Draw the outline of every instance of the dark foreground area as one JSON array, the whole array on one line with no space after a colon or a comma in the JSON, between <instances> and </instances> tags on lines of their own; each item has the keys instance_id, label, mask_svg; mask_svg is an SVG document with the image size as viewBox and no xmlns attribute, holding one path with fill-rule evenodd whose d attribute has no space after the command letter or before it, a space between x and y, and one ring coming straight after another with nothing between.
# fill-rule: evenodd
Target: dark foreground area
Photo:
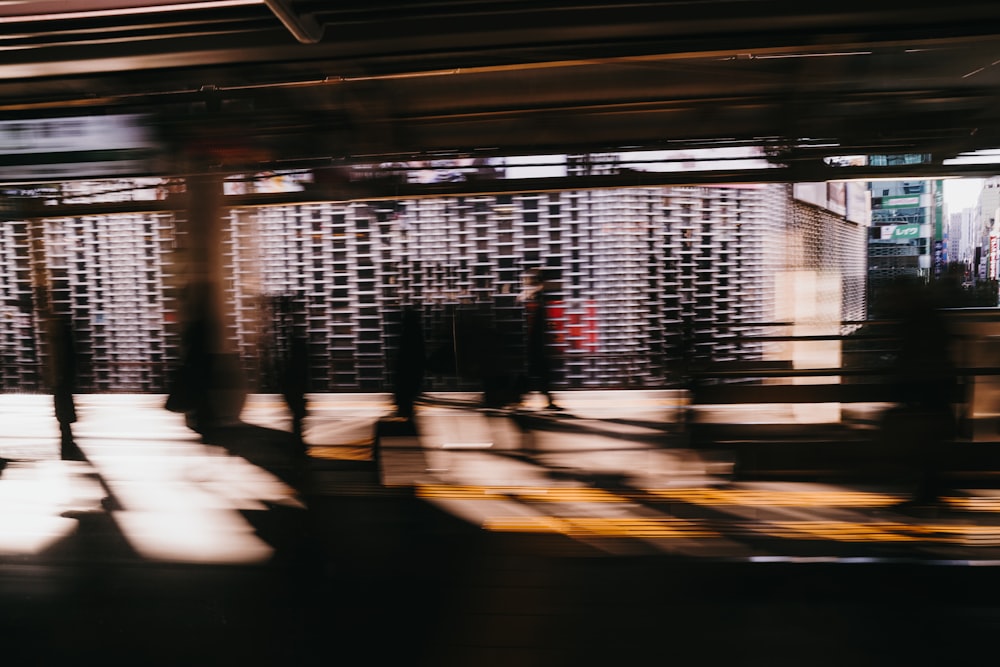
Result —
<instances>
[{"instance_id":1,"label":"dark foreground area","mask_svg":"<svg viewBox=\"0 0 1000 667\"><path fill-rule=\"evenodd\" d=\"M111 560L77 563L5 563L0 572L3 653L5 665L101 664L296 665L325 664L554 665L696 661L700 664L781 665L967 664L992 656L994 639L1000 627L1000 610L993 595L1000 571L994 566L919 563L715 562L671 558L597 557L558 554L560 544L541 545L524 537L470 535L438 525L436 519L401 525L357 517L356 504L327 507L329 550L313 551L314 545L300 543L267 566L250 568L165 565ZM343 511L355 516L348 522L368 534L348 533L335 517Z\"/></svg>"}]
</instances>

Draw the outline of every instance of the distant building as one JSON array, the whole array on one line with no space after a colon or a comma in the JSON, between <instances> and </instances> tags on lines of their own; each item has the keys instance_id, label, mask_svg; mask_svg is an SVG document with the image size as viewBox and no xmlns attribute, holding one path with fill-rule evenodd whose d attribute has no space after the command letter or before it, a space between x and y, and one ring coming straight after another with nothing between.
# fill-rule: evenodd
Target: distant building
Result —
<instances>
[{"instance_id":1,"label":"distant building","mask_svg":"<svg viewBox=\"0 0 1000 667\"><path fill-rule=\"evenodd\" d=\"M981 264L978 278L986 280L997 280L1000 276L1000 211L1000 177L992 177L985 180L980 194L976 210L981 251Z\"/></svg>"},{"instance_id":2,"label":"distant building","mask_svg":"<svg viewBox=\"0 0 1000 667\"><path fill-rule=\"evenodd\" d=\"M949 245L950 237L944 220L943 183L939 180L898 180L870 182L872 215L869 234L868 261L869 290L874 294L889 283L900 278L928 279L941 274L957 250ZM921 163L923 156L871 156L871 164L914 163Z\"/></svg>"}]
</instances>

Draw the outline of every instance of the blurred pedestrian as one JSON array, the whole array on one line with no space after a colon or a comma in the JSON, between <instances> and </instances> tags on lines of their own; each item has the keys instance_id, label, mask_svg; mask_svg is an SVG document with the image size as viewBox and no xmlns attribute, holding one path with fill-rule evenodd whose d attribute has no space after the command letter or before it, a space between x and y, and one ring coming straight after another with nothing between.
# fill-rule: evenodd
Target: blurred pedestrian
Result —
<instances>
[{"instance_id":1,"label":"blurred pedestrian","mask_svg":"<svg viewBox=\"0 0 1000 667\"><path fill-rule=\"evenodd\" d=\"M562 407L556 404L552 393L552 386L556 361L555 356L554 339L549 313L552 296L553 286L544 272L540 269L534 269L528 275L528 286L522 297L525 301L527 312L527 359L528 391L538 391L546 400L546 410L562 410Z\"/></svg>"},{"instance_id":2,"label":"blurred pedestrian","mask_svg":"<svg viewBox=\"0 0 1000 667\"><path fill-rule=\"evenodd\" d=\"M292 416L292 433L296 446L305 451L304 424L307 415L307 394L309 381L308 346L305 336L304 326L300 326L298 322L304 312L304 303L291 297L279 297L277 312L277 332L279 355L279 373L281 393Z\"/></svg>"},{"instance_id":3,"label":"blurred pedestrian","mask_svg":"<svg viewBox=\"0 0 1000 667\"><path fill-rule=\"evenodd\" d=\"M61 458L65 460L82 460L83 454L75 442L71 425L77 421L74 394L77 388L78 356L71 322L69 316L53 315L48 318L49 366L50 383L53 394L55 415L60 429L60 448Z\"/></svg>"},{"instance_id":4,"label":"blurred pedestrian","mask_svg":"<svg viewBox=\"0 0 1000 667\"><path fill-rule=\"evenodd\" d=\"M883 435L894 449L903 451L906 458L904 465L915 488L911 503L930 504L938 501L942 490L942 474L944 447L954 438L957 429L955 406L957 377L952 358L951 335L934 293L923 284L902 280L893 285L887 300L888 313L895 323L898 344L892 378L897 407L887 412L883 425Z\"/></svg>"},{"instance_id":5,"label":"blurred pedestrian","mask_svg":"<svg viewBox=\"0 0 1000 667\"><path fill-rule=\"evenodd\" d=\"M215 370L214 366L213 341L217 336L217 328L210 312L208 286L198 283L187 285L181 302L186 311L180 343L180 362L172 377L165 408L172 412L183 413L189 428L203 434L215 421L211 392L214 382Z\"/></svg>"},{"instance_id":6,"label":"blurred pedestrian","mask_svg":"<svg viewBox=\"0 0 1000 667\"><path fill-rule=\"evenodd\" d=\"M426 363L426 353L422 319L420 313L414 309L408 308L403 311L399 343L393 375L393 388L396 407L396 416L410 421L414 415L414 405L422 390Z\"/></svg>"}]
</instances>

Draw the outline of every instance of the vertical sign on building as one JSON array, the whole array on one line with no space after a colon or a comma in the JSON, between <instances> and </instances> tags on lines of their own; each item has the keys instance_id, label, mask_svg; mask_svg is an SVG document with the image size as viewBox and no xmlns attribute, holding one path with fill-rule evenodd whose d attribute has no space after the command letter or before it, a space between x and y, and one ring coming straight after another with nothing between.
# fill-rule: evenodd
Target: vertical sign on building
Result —
<instances>
[{"instance_id":1,"label":"vertical sign on building","mask_svg":"<svg viewBox=\"0 0 1000 667\"><path fill-rule=\"evenodd\" d=\"M943 180L935 180L933 193L934 197L934 233L933 240L934 255L933 259L934 265L934 275L939 276L943 275L945 271L944 233L943 214L944 203L943 202Z\"/></svg>"},{"instance_id":2,"label":"vertical sign on building","mask_svg":"<svg viewBox=\"0 0 1000 667\"><path fill-rule=\"evenodd\" d=\"M988 273L987 278L993 280L997 279L998 275L998 254L1000 254L1000 239L995 235L991 235L989 239L989 248Z\"/></svg>"}]
</instances>

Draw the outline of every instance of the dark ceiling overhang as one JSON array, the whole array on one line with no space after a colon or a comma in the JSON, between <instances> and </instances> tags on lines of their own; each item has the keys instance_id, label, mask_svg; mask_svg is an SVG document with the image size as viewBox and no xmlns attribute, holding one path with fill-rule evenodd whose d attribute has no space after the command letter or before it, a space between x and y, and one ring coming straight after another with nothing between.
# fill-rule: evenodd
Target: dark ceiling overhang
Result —
<instances>
[{"instance_id":1,"label":"dark ceiling overhang","mask_svg":"<svg viewBox=\"0 0 1000 667\"><path fill-rule=\"evenodd\" d=\"M957 1L937 6L897 2L794 3L739 0L692 2L531 2L462 0L440 2L176 1L169 5L140 0L87 0L73 3L41 1L0 8L0 120L58 115L151 113L174 154L187 156L172 169L198 169L199 152L212 142L245 148L227 154L252 155L261 168L295 164L344 164L458 155L490 156L618 151L623 149L744 145L763 145L776 162L798 166L804 173L830 155L926 152L944 174L943 161L962 153L1000 145L1000 2ZM210 149L219 170L247 166L221 163Z\"/></svg>"}]
</instances>

